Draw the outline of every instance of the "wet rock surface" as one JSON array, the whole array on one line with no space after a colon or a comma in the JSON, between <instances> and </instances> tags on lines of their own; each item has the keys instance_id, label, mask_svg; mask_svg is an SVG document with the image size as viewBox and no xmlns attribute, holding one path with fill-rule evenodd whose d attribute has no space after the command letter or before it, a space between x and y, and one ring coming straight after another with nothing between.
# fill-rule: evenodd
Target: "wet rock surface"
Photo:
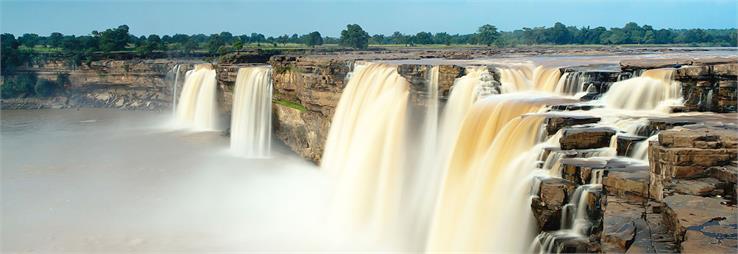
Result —
<instances>
[{"instance_id":1,"label":"wet rock surface","mask_svg":"<svg viewBox=\"0 0 738 254\"><path fill-rule=\"evenodd\" d=\"M562 136L559 140L562 149L566 150L573 149L589 149L600 148L609 146L611 137L617 132L609 127L570 127L562 129Z\"/></svg>"}]
</instances>

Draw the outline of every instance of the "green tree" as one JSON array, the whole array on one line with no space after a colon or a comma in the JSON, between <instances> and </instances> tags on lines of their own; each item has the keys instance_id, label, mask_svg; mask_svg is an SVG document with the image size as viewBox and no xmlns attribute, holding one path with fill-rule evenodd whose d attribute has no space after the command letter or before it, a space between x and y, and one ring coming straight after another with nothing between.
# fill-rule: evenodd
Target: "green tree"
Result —
<instances>
[{"instance_id":1,"label":"green tree","mask_svg":"<svg viewBox=\"0 0 738 254\"><path fill-rule=\"evenodd\" d=\"M212 54L216 54L221 47L225 46L225 42L220 35L216 34L212 34L209 38L207 42L207 48L209 53Z\"/></svg>"},{"instance_id":2,"label":"green tree","mask_svg":"<svg viewBox=\"0 0 738 254\"><path fill-rule=\"evenodd\" d=\"M40 37L36 34L31 34L27 33L25 34L24 34L18 38L18 42L22 45L29 48L33 48L34 46L38 44L39 38Z\"/></svg>"},{"instance_id":3,"label":"green tree","mask_svg":"<svg viewBox=\"0 0 738 254\"><path fill-rule=\"evenodd\" d=\"M306 35L304 44L305 43L308 46L314 47L318 45L322 45L323 43L323 39L321 35L317 30Z\"/></svg>"},{"instance_id":4,"label":"green tree","mask_svg":"<svg viewBox=\"0 0 738 254\"><path fill-rule=\"evenodd\" d=\"M61 33L57 32L52 32L48 39L48 45L51 47L56 48L61 46L62 45L62 41L64 36Z\"/></svg>"},{"instance_id":5,"label":"green tree","mask_svg":"<svg viewBox=\"0 0 738 254\"><path fill-rule=\"evenodd\" d=\"M364 49L368 48L368 41L370 37L368 33L361 28L358 24L349 24L341 33L340 41L340 45L360 49Z\"/></svg>"},{"instance_id":6,"label":"green tree","mask_svg":"<svg viewBox=\"0 0 738 254\"><path fill-rule=\"evenodd\" d=\"M232 45L235 50L241 50L243 47L244 46L242 41L240 37L236 37L234 40L233 45Z\"/></svg>"},{"instance_id":7,"label":"green tree","mask_svg":"<svg viewBox=\"0 0 738 254\"><path fill-rule=\"evenodd\" d=\"M487 24L478 28L478 32L475 35L477 44L483 44L485 45L490 46L498 39L500 35L496 27L492 25Z\"/></svg>"},{"instance_id":8,"label":"green tree","mask_svg":"<svg viewBox=\"0 0 738 254\"><path fill-rule=\"evenodd\" d=\"M431 33L427 32L418 32L414 37L413 42L417 44L425 44L425 45L429 44L433 44L433 37Z\"/></svg>"},{"instance_id":9,"label":"green tree","mask_svg":"<svg viewBox=\"0 0 738 254\"><path fill-rule=\"evenodd\" d=\"M198 44L194 39L190 38L182 45L182 49L185 54L190 54L195 50L198 48Z\"/></svg>"},{"instance_id":10,"label":"green tree","mask_svg":"<svg viewBox=\"0 0 738 254\"><path fill-rule=\"evenodd\" d=\"M391 42L394 44L408 45L411 43L410 36L405 35L399 32L399 31L395 31L389 38L390 42Z\"/></svg>"},{"instance_id":11,"label":"green tree","mask_svg":"<svg viewBox=\"0 0 738 254\"><path fill-rule=\"evenodd\" d=\"M0 71L4 75L12 72L15 68L23 63L24 58L23 54L19 49L20 43L16 39L14 35L7 33L5 33L0 36Z\"/></svg>"},{"instance_id":12,"label":"green tree","mask_svg":"<svg viewBox=\"0 0 738 254\"><path fill-rule=\"evenodd\" d=\"M35 84L34 88L34 92L37 96L42 97L47 97L55 93L59 86L56 82L45 79L38 79Z\"/></svg>"},{"instance_id":13,"label":"green tree","mask_svg":"<svg viewBox=\"0 0 738 254\"><path fill-rule=\"evenodd\" d=\"M105 52L124 50L131 39L129 32L129 27L126 25L122 25L117 28L113 29L108 29L100 33L100 49Z\"/></svg>"},{"instance_id":14,"label":"green tree","mask_svg":"<svg viewBox=\"0 0 738 254\"><path fill-rule=\"evenodd\" d=\"M433 38L434 43L438 43L446 45L450 45L451 43L451 37L448 33L443 32L439 33L436 33Z\"/></svg>"}]
</instances>

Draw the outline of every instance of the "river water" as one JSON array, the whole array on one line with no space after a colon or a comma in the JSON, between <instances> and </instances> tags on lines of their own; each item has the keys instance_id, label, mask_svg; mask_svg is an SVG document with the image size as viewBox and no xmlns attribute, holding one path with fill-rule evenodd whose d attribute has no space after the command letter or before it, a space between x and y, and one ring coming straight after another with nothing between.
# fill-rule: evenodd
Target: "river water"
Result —
<instances>
[{"instance_id":1,"label":"river water","mask_svg":"<svg viewBox=\"0 0 738 254\"><path fill-rule=\"evenodd\" d=\"M267 159L247 159L231 154L228 148L228 139L219 132L189 132L167 128L171 113L139 112L94 109L64 110L2 111L2 177L2 252L78 252L128 252L175 251L179 252L256 251L321 251L354 248L365 250L361 243L330 235L322 215L327 199L327 182L315 165L300 158L281 143L274 142L271 157Z\"/></svg>"}]
</instances>

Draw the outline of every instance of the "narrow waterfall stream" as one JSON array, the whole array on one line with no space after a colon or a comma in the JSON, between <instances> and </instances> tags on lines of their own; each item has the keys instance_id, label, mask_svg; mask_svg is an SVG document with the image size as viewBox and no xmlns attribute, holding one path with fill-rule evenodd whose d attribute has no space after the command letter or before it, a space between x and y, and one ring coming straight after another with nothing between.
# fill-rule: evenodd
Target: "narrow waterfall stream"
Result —
<instances>
[{"instance_id":1,"label":"narrow waterfall stream","mask_svg":"<svg viewBox=\"0 0 738 254\"><path fill-rule=\"evenodd\" d=\"M191 128L197 130L216 130L218 126L217 97L216 94L217 90L216 73L210 64L197 64L193 71L188 71L185 77L185 81L177 107L176 118L176 122L180 127Z\"/></svg>"},{"instance_id":2,"label":"narrow waterfall stream","mask_svg":"<svg viewBox=\"0 0 738 254\"><path fill-rule=\"evenodd\" d=\"M247 67L239 69L235 85L234 97L231 121L230 149L237 154L252 158L264 158L270 155L271 140L272 98L272 92L271 67Z\"/></svg>"}]
</instances>

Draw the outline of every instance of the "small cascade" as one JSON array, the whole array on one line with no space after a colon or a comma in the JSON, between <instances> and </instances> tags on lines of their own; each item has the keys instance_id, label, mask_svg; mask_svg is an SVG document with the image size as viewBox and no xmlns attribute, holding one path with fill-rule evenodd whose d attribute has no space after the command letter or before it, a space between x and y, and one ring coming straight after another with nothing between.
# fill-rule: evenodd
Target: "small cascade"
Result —
<instances>
[{"instance_id":1,"label":"small cascade","mask_svg":"<svg viewBox=\"0 0 738 254\"><path fill-rule=\"evenodd\" d=\"M639 142L633 145L633 150L628 157L635 159L644 161L648 161L648 149L650 141L656 140L658 139L658 135L653 135L647 139Z\"/></svg>"},{"instance_id":2,"label":"small cascade","mask_svg":"<svg viewBox=\"0 0 738 254\"><path fill-rule=\"evenodd\" d=\"M574 72L567 72L563 74L556 85L555 92L559 94L570 95L574 95L583 92L588 88L584 85L591 81L591 76L587 75L587 72L579 71Z\"/></svg>"},{"instance_id":3,"label":"small cascade","mask_svg":"<svg viewBox=\"0 0 738 254\"><path fill-rule=\"evenodd\" d=\"M171 92L172 96L172 113L176 118L177 100L177 88L179 84L181 68L181 65L177 64L168 72L166 76L166 80L171 80L172 82Z\"/></svg>"},{"instance_id":4,"label":"small cascade","mask_svg":"<svg viewBox=\"0 0 738 254\"><path fill-rule=\"evenodd\" d=\"M397 73L396 66L377 63L362 63L356 65L349 81L341 96L334 115L320 167L335 176L338 184L335 194L336 219L342 222L341 225L349 225L376 230L384 229L396 225L399 209L403 179L405 127L409 88L409 83Z\"/></svg>"},{"instance_id":5,"label":"small cascade","mask_svg":"<svg viewBox=\"0 0 738 254\"><path fill-rule=\"evenodd\" d=\"M218 118L217 107L217 99L216 95L217 91L216 73L210 64L197 64L195 69L187 72L177 108L176 115L176 120L179 125L186 128L191 128L201 130L213 130L217 129Z\"/></svg>"},{"instance_id":6,"label":"small cascade","mask_svg":"<svg viewBox=\"0 0 738 254\"><path fill-rule=\"evenodd\" d=\"M562 207L561 222L561 229L553 232L543 232L536 237L533 241L529 252L536 253L561 253L582 252L582 250L567 250L567 242L572 241L587 241L593 223L590 214L590 205L592 201L602 190L601 179L602 171L593 171L592 180L592 184L581 185L576 189L574 194L569 203Z\"/></svg>"},{"instance_id":7,"label":"small cascade","mask_svg":"<svg viewBox=\"0 0 738 254\"><path fill-rule=\"evenodd\" d=\"M238 70L235 88L231 122L230 149L238 154L252 158L261 158L268 157L270 153L271 141L271 106L272 92L271 67L246 67Z\"/></svg>"},{"instance_id":8,"label":"small cascade","mask_svg":"<svg viewBox=\"0 0 738 254\"><path fill-rule=\"evenodd\" d=\"M602 98L603 101L608 108L632 110L653 110L672 105L677 105L681 103L681 85L673 79L675 69L653 69L645 71L638 77L616 82L611 85L608 91Z\"/></svg>"},{"instance_id":9,"label":"small cascade","mask_svg":"<svg viewBox=\"0 0 738 254\"><path fill-rule=\"evenodd\" d=\"M527 64L523 65L506 67L501 67L497 68L500 73L500 80L502 89L502 93L506 93L535 90L533 91L551 92L551 93L555 92L561 74L559 68L550 68L540 65L535 67L531 64Z\"/></svg>"}]
</instances>

